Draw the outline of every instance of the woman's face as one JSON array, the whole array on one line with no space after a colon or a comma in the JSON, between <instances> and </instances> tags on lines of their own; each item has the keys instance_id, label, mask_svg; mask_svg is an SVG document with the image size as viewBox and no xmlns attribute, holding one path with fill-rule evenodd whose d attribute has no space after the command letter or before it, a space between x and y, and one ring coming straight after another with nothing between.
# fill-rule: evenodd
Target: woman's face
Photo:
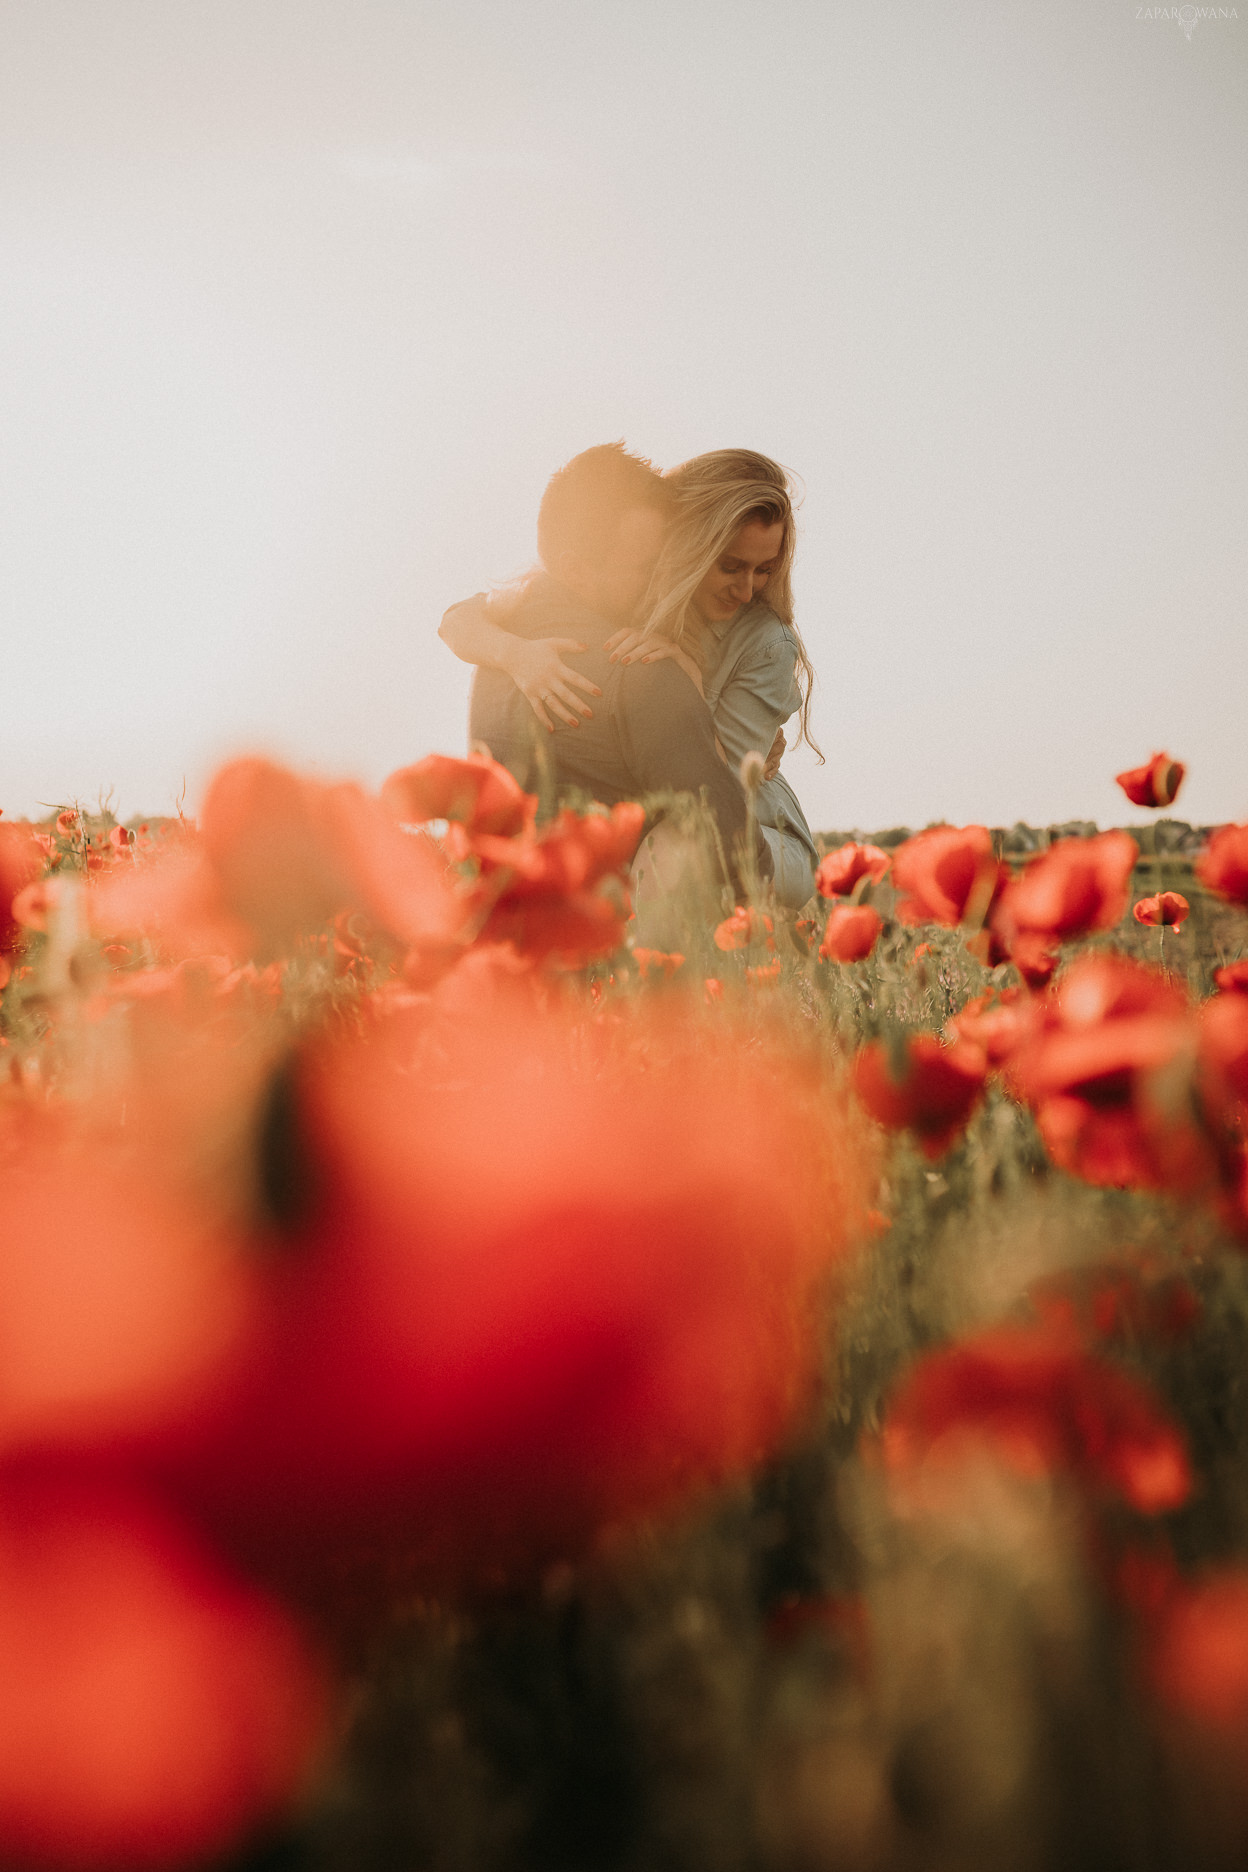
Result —
<instances>
[{"instance_id":1,"label":"woman's face","mask_svg":"<svg viewBox=\"0 0 1248 1872\"><path fill-rule=\"evenodd\" d=\"M707 622L725 622L760 595L776 565L784 540L784 522L778 521L769 524L755 520L744 523L692 595L694 608Z\"/></svg>"}]
</instances>

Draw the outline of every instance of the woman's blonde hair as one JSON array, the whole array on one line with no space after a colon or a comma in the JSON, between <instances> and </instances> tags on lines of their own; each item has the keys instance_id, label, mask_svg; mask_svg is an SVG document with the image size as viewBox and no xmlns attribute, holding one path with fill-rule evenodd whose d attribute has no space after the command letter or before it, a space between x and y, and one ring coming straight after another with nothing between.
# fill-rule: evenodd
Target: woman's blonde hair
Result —
<instances>
[{"instance_id":1,"label":"woman's blonde hair","mask_svg":"<svg viewBox=\"0 0 1248 1872\"><path fill-rule=\"evenodd\" d=\"M750 522L784 527L774 569L760 595L793 636L796 645L800 695L800 735L823 762L824 756L810 734L809 711L815 671L794 620L791 571L796 541L793 495L788 473L773 460L749 450L729 449L705 453L668 471L664 478L672 494L671 516L665 541L641 608L643 633L661 635L679 642L695 627L694 594L742 526Z\"/></svg>"}]
</instances>

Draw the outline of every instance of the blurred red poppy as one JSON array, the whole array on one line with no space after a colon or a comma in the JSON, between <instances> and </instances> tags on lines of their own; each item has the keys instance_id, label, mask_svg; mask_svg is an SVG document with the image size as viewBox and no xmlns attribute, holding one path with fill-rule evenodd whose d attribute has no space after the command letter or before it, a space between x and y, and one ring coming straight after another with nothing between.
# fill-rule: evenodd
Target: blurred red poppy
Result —
<instances>
[{"instance_id":1,"label":"blurred red poppy","mask_svg":"<svg viewBox=\"0 0 1248 1872\"><path fill-rule=\"evenodd\" d=\"M1161 974L1114 952L1102 952L1079 957L1043 1003L1041 1021L1007 1066L1011 1089L1033 1107L1045 1145L1059 1167L1090 1182L1111 1186L1194 1187L1210 1173L1209 1155L1195 1124L1190 1092L1197 1027L1187 994Z\"/></svg>"},{"instance_id":2,"label":"blurred red poppy","mask_svg":"<svg viewBox=\"0 0 1248 1872\"><path fill-rule=\"evenodd\" d=\"M217 953L271 957L288 951L301 935L315 931L343 911L359 911L396 941L453 960L463 951L468 907L442 853L429 838L404 833L380 803L352 784L325 785L259 759L242 759L217 771L204 798L200 835L182 834L174 843L92 887L91 921L99 933L114 936L134 931L155 936L173 954Z\"/></svg>"},{"instance_id":3,"label":"blurred red poppy","mask_svg":"<svg viewBox=\"0 0 1248 1872\"><path fill-rule=\"evenodd\" d=\"M853 1063L853 1084L857 1097L872 1117L889 1129L910 1129L923 1153L932 1158L942 1155L964 1128L983 1095L988 1061L982 1048L962 1038L945 1047L933 1034L920 1034L902 1041L895 1054L885 1043L875 1042L861 1048Z\"/></svg>"},{"instance_id":4,"label":"blurred red poppy","mask_svg":"<svg viewBox=\"0 0 1248 1872\"><path fill-rule=\"evenodd\" d=\"M1214 970L1214 981L1217 988L1224 993L1236 993L1248 996L1248 957Z\"/></svg>"},{"instance_id":5,"label":"blurred red poppy","mask_svg":"<svg viewBox=\"0 0 1248 1872\"><path fill-rule=\"evenodd\" d=\"M1185 1336L1201 1313L1201 1303L1184 1271L1159 1258L1139 1255L1110 1263L1067 1268L1031 1284L1027 1297L1039 1320L1049 1327L1060 1327L1099 1338L1178 1340Z\"/></svg>"},{"instance_id":6,"label":"blurred red poppy","mask_svg":"<svg viewBox=\"0 0 1248 1872\"><path fill-rule=\"evenodd\" d=\"M1236 1136L1242 1136L1248 1128L1248 996L1237 993L1215 995L1199 1009L1199 1080L1205 1109L1218 1126Z\"/></svg>"},{"instance_id":7,"label":"blurred red poppy","mask_svg":"<svg viewBox=\"0 0 1248 1872\"><path fill-rule=\"evenodd\" d=\"M1044 937L1025 933L1015 933L1008 951L1009 959L1027 986L1034 990L1042 989L1050 982L1058 966L1058 956L1049 951Z\"/></svg>"},{"instance_id":8,"label":"blurred red poppy","mask_svg":"<svg viewBox=\"0 0 1248 1872\"><path fill-rule=\"evenodd\" d=\"M610 1028L495 1003L479 1018L468 1010L429 1039L420 1015L391 1017L360 1038L323 1043L304 1058L284 1095L280 1234L267 1258L267 1309L231 1401L212 1425L198 1412L179 1451L165 1429L152 1448L156 1473L244 1559L299 1589L359 1557L488 1570L514 1553L558 1552L616 1516L654 1507L744 1468L775 1447L810 1398L818 1365L818 1292L843 1239L853 1133L828 1126L826 1090L794 1059L678 1019L673 1011Z\"/></svg>"},{"instance_id":9,"label":"blurred red poppy","mask_svg":"<svg viewBox=\"0 0 1248 1872\"><path fill-rule=\"evenodd\" d=\"M525 793L507 769L485 755L470 755L466 760L435 754L391 774L383 784L380 795L382 804L400 820L416 824L439 819L462 823L471 834L482 833L505 837L517 835L532 825L537 799Z\"/></svg>"},{"instance_id":10,"label":"blurred red poppy","mask_svg":"<svg viewBox=\"0 0 1248 1872\"><path fill-rule=\"evenodd\" d=\"M846 964L862 960L872 952L883 926L882 919L874 908L868 905L838 905L830 911L819 951L820 958Z\"/></svg>"},{"instance_id":11,"label":"blurred red poppy","mask_svg":"<svg viewBox=\"0 0 1248 1872\"><path fill-rule=\"evenodd\" d=\"M1177 928L1185 921L1190 913L1189 901L1178 892L1166 891L1140 900L1134 905L1133 914L1136 921L1147 925Z\"/></svg>"},{"instance_id":12,"label":"blurred red poppy","mask_svg":"<svg viewBox=\"0 0 1248 1872\"><path fill-rule=\"evenodd\" d=\"M23 941L23 926L13 915L12 907L14 899L41 876L45 865L45 854L31 828L23 824L0 824L0 954L12 953Z\"/></svg>"},{"instance_id":13,"label":"blurred red poppy","mask_svg":"<svg viewBox=\"0 0 1248 1872\"><path fill-rule=\"evenodd\" d=\"M1005 943L1013 951L1020 933L1060 942L1117 925L1126 909L1131 875L1139 852L1135 841L1125 832L1112 831L1085 839L1071 838L1059 841L1034 860L1005 894L995 920Z\"/></svg>"},{"instance_id":14,"label":"blurred red poppy","mask_svg":"<svg viewBox=\"0 0 1248 1872\"><path fill-rule=\"evenodd\" d=\"M0 1475L0 1851L7 1865L121 1872L199 1864L241 1841L294 1800L322 1743L328 1698L320 1667L285 1612L232 1574L162 1508L127 1486L28 1466Z\"/></svg>"},{"instance_id":15,"label":"blurred red poppy","mask_svg":"<svg viewBox=\"0 0 1248 1872\"><path fill-rule=\"evenodd\" d=\"M510 941L520 950L538 957L555 955L570 963L612 953L622 942L630 907L626 883L627 871L644 830L645 810L638 803L624 802L605 813L576 814L566 810L543 831L507 840L488 835L475 836L470 843L482 870L474 901L481 907L489 906L480 930L482 941Z\"/></svg>"},{"instance_id":16,"label":"blurred red poppy","mask_svg":"<svg viewBox=\"0 0 1248 1872\"><path fill-rule=\"evenodd\" d=\"M891 862L889 854L877 846L851 842L823 855L816 872L816 886L820 895L827 897L849 895L863 877L876 882L886 874Z\"/></svg>"},{"instance_id":17,"label":"blurred red poppy","mask_svg":"<svg viewBox=\"0 0 1248 1872\"><path fill-rule=\"evenodd\" d=\"M1026 1474L1065 1469L1092 1489L1116 1495L1141 1514L1165 1513L1182 1505L1192 1490L1191 1466L1183 1437L1140 1381L1089 1353L1066 1333L1044 1327L1002 1326L928 1354L910 1368L889 1406L880 1439L884 1461L896 1472L963 1457L970 1439L985 1441L1005 1460Z\"/></svg>"},{"instance_id":18,"label":"blurred red poppy","mask_svg":"<svg viewBox=\"0 0 1248 1872\"><path fill-rule=\"evenodd\" d=\"M900 894L896 915L907 924L934 922L950 926L965 922L977 927L984 922L1008 874L995 856L990 832L980 824L957 828L945 825L924 831L899 846L893 855L893 881Z\"/></svg>"},{"instance_id":19,"label":"blurred red poppy","mask_svg":"<svg viewBox=\"0 0 1248 1872\"><path fill-rule=\"evenodd\" d=\"M112 1439L199 1405L222 1379L250 1318L255 1272L240 1246L207 1224L159 1180L159 1158L173 1156L165 1137L153 1135L151 1154L128 1152L106 1135L89 1140L66 1135L63 1125L25 1114L4 1142L15 1157L0 1180L0 1457L30 1441L99 1448ZM131 1120L144 1127L148 1101L133 1082L127 1089ZM197 1149L207 1142L200 1104ZM178 1096L165 1090L166 1111Z\"/></svg>"},{"instance_id":20,"label":"blurred red poppy","mask_svg":"<svg viewBox=\"0 0 1248 1872\"><path fill-rule=\"evenodd\" d=\"M1145 1638L1148 1669L1154 1688L1167 1704L1201 1724L1223 1730L1248 1731L1248 1571L1225 1567L1192 1584L1176 1584L1164 1597Z\"/></svg>"},{"instance_id":21,"label":"blurred red poppy","mask_svg":"<svg viewBox=\"0 0 1248 1872\"><path fill-rule=\"evenodd\" d=\"M1031 1035L1042 1016L1036 999L1014 987L998 994L986 993L971 1001L949 1024L953 1034L973 1043L983 1050L990 1068L1001 1068Z\"/></svg>"},{"instance_id":22,"label":"blurred red poppy","mask_svg":"<svg viewBox=\"0 0 1248 1872\"><path fill-rule=\"evenodd\" d=\"M1116 775L1116 781L1133 804L1151 808L1162 808L1173 804L1186 772L1183 764L1173 760L1165 753L1153 754L1149 762L1138 768Z\"/></svg>"},{"instance_id":23,"label":"blurred red poppy","mask_svg":"<svg viewBox=\"0 0 1248 1872\"><path fill-rule=\"evenodd\" d=\"M721 951L728 952L746 948L752 944L765 943L768 948L773 947L773 919L761 913L739 906L716 927L713 936L714 943Z\"/></svg>"},{"instance_id":24,"label":"blurred red poppy","mask_svg":"<svg viewBox=\"0 0 1248 1872\"><path fill-rule=\"evenodd\" d=\"M1195 864L1196 875L1208 888L1238 904L1248 907L1248 825L1226 825L1215 831Z\"/></svg>"},{"instance_id":25,"label":"blurred red poppy","mask_svg":"<svg viewBox=\"0 0 1248 1872\"><path fill-rule=\"evenodd\" d=\"M669 979L684 965L686 957L678 953L669 953L642 947L632 949L632 954L642 979L646 980L653 976L663 979Z\"/></svg>"}]
</instances>

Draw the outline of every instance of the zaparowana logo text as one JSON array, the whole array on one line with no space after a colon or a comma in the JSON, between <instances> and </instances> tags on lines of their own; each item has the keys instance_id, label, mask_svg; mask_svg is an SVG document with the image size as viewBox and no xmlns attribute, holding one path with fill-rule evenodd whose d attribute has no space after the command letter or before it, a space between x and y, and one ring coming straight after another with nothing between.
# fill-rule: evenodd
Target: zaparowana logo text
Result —
<instances>
[{"instance_id":1,"label":"zaparowana logo text","mask_svg":"<svg viewBox=\"0 0 1248 1872\"><path fill-rule=\"evenodd\" d=\"M1197 6L1191 3L1180 6L1139 6L1135 16L1137 20L1158 20L1173 21L1179 25L1189 42L1196 25L1205 19L1238 20L1237 6Z\"/></svg>"}]
</instances>

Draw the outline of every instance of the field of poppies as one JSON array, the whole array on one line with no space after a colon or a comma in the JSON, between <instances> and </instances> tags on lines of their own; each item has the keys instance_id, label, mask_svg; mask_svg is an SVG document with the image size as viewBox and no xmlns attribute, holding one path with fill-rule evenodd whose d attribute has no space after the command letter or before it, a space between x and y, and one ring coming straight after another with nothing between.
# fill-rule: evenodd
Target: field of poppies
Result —
<instances>
[{"instance_id":1,"label":"field of poppies","mask_svg":"<svg viewBox=\"0 0 1248 1872\"><path fill-rule=\"evenodd\" d=\"M678 810L689 883L658 920L632 915L629 874L647 827L646 805L540 807L491 761L432 756L392 775L377 795L243 759L216 774L197 819L120 823L70 804L38 825L0 819L0 1856L13 1868L315 1867L342 1872L824 1872L853 1868L1238 1868L1248 1832L1248 825L1194 829L1163 815L1132 831L966 827L827 837L816 900L796 919L722 893L695 809ZM1133 807L1167 815L1184 768L1164 754L1118 779Z\"/></svg>"}]
</instances>

